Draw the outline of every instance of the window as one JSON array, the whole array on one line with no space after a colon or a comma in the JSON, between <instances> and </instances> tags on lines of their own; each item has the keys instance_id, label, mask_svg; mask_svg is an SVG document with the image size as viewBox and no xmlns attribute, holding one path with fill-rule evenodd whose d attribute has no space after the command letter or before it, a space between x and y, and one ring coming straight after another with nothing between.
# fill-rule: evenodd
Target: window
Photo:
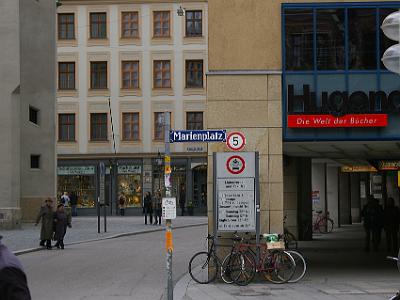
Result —
<instances>
[{"instance_id":1,"label":"window","mask_svg":"<svg viewBox=\"0 0 400 300\"><path fill-rule=\"evenodd\" d=\"M154 71L153 75L154 81L154 88L171 88L171 76L170 61L168 60L156 60L158 61L154 61Z\"/></svg>"},{"instance_id":2,"label":"window","mask_svg":"<svg viewBox=\"0 0 400 300\"><path fill-rule=\"evenodd\" d=\"M71 40L75 39L75 33L74 14L72 13L61 13L63 14L58 14L58 39L61 40Z\"/></svg>"},{"instance_id":3,"label":"window","mask_svg":"<svg viewBox=\"0 0 400 300\"><path fill-rule=\"evenodd\" d=\"M31 169L39 169L40 167L40 155L31 155L30 158L30 165Z\"/></svg>"},{"instance_id":4,"label":"window","mask_svg":"<svg viewBox=\"0 0 400 300\"><path fill-rule=\"evenodd\" d=\"M187 60L186 63L186 87L189 88L202 88L203 86L203 60Z\"/></svg>"},{"instance_id":5,"label":"window","mask_svg":"<svg viewBox=\"0 0 400 300\"><path fill-rule=\"evenodd\" d=\"M153 13L153 36L156 37L170 37L170 12L168 11L156 11L154 12Z\"/></svg>"},{"instance_id":6,"label":"window","mask_svg":"<svg viewBox=\"0 0 400 300\"><path fill-rule=\"evenodd\" d=\"M312 10L306 10L294 9L292 10L287 10L285 16L285 40L286 62L286 70L313 70L313 15Z\"/></svg>"},{"instance_id":7,"label":"window","mask_svg":"<svg viewBox=\"0 0 400 300\"><path fill-rule=\"evenodd\" d=\"M90 85L91 89L107 89L107 62L91 62L91 83Z\"/></svg>"},{"instance_id":8,"label":"window","mask_svg":"<svg viewBox=\"0 0 400 300\"><path fill-rule=\"evenodd\" d=\"M138 89L139 87L139 61L122 61L122 88L125 89Z\"/></svg>"},{"instance_id":9,"label":"window","mask_svg":"<svg viewBox=\"0 0 400 300\"><path fill-rule=\"evenodd\" d=\"M186 126L187 130L203 130L203 112L187 112L186 115Z\"/></svg>"},{"instance_id":10,"label":"window","mask_svg":"<svg viewBox=\"0 0 400 300\"><path fill-rule=\"evenodd\" d=\"M139 139L139 113L134 112L136 113L123 113L123 140L128 141L138 141Z\"/></svg>"},{"instance_id":11,"label":"window","mask_svg":"<svg viewBox=\"0 0 400 300\"><path fill-rule=\"evenodd\" d=\"M90 135L91 141L107 141L108 137L107 124L107 113L91 113L90 116Z\"/></svg>"},{"instance_id":12,"label":"window","mask_svg":"<svg viewBox=\"0 0 400 300\"><path fill-rule=\"evenodd\" d=\"M124 38L138 38L139 36L138 12L122 12L121 33L121 37Z\"/></svg>"},{"instance_id":13,"label":"window","mask_svg":"<svg viewBox=\"0 0 400 300\"><path fill-rule=\"evenodd\" d=\"M189 37L197 37L202 36L202 11L200 10L188 10L190 11L186 11L186 36Z\"/></svg>"},{"instance_id":14,"label":"window","mask_svg":"<svg viewBox=\"0 0 400 300\"><path fill-rule=\"evenodd\" d=\"M39 110L31 106L29 106L29 121L33 123L38 125L39 120L38 118Z\"/></svg>"},{"instance_id":15,"label":"window","mask_svg":"<svg viewBox=\"0 0 400 300\"><path fill-rule=\"evenodd\" d=\"M59 126L58 131L58 137L59 141L75 141L75 114L71 113L72 114L59 114L58 117L58 122Z\"/></svg>"},{"instance_id":16,"label":"window","mask_svg":"<svg viewBox=\"0 0 400 300\"><path fill-rule=\"evenodd\" d=\"M155 112L154 115L154 140L164 141L164 112Z\"/></svg>"},{"instance_id":17,"label":"window","mask_svg":"<svg viewBox=\"0 0 400 300\"><path fill-rule=\"evenodd\" d=\"M75 88L75 62L60 62L58 63L59 81L58 79L59 90L74 90Z\"/></svg>"},{"instance_id":18,"label":"window","mask_svg":"<svg viewBox=\"0 0 400 300\"><path fill-rule=\"evenodd\" d=\"M90 13L90 38L93 39L105 39L107 38L107 34L106 13Z\"/></svg>"}]
</instances>

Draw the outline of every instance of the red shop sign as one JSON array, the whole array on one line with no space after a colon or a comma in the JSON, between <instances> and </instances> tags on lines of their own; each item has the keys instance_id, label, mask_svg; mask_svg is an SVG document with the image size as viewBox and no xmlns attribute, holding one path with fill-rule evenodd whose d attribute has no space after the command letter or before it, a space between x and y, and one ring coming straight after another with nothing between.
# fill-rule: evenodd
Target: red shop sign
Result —
<instances>
[{"instance_id":1,"label":"red shop sign","mask_svg":"<svg viewBox=\"0 0 400 300\"><path fill-rule=\"evenodd\" d=\"M288 128L324 128L347 127L386 127L388 124L388 119L387 114L349 114L344 116L338 117L331 115L326 114L322 115L288 115Z\"/></svg>"}]
</instances>

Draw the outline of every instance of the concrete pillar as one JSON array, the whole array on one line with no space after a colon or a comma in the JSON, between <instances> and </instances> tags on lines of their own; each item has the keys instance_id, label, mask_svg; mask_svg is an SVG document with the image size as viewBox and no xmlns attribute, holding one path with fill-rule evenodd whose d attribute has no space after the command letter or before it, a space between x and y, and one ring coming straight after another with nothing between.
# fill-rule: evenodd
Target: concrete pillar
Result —
<instances>
[{"instance_id":1,"label":"concrete pillar","mask_svg":"<svg viewBox=\"0 0 400 300\"><path fill-rule=\"evenodd\" d=\"M299 240L312 240L312 228L310 227L312 224L312 201L311 196L312 184L311 180L312 176L311 167L311 158L297 158L297 173L298 181L297 179L298 202L298 218L299 236Z\"/></svg>"},{"instance_id":2,"label":"concrete pillar","mask_svg":"<svg viewBox=\"0 0 400 300\"><path fill-rule=\"evenodd\" d=\"M361 208L360 187L360 174L358 173L350 173L350 179L351 187L350 185L351 195L351 213L352 223L359 223L361 220Z\"/></svg>"},{"instance_id":3,"label":"concrete pillar","mask_svg":"<svg viewBox=\"0 0 400 300\"><path fill-rule=\"evenodd\" d=\"M335 166L329 166L328 164L327 169L327 210L330 214L330 218L334 221L334 227L338 227L339 223L339 205L338 201L339 201L338 178L339 168Z\"/></svg>"},{"instance_id":4,"label":"concrete pillar","mask_svg":"<svg viewBox=\"0 0 400 300\"><path fill-rule=\"evenodd\" d=\"M297 158L285 156L283 162L284 167L283 176L284 184L283 182L284 196L284 202L283 204L284 216L286 216L286 220L285 227L293 234L298 238L298 222L297 218L298 202L298 187L297 183L298 179L297 172Z\"/></svg>"},{"instance_id":5,"label":"concrete pillar","mask_svg":"<svg viewBox=\"0 0 400 300\"><path fill-rule=\"evenodd\" d=\"M347 224L351 224L351 207L350 186L350 174L348 173L339 173L339 226L342 225Z\"/></svg>"}]
</instances>

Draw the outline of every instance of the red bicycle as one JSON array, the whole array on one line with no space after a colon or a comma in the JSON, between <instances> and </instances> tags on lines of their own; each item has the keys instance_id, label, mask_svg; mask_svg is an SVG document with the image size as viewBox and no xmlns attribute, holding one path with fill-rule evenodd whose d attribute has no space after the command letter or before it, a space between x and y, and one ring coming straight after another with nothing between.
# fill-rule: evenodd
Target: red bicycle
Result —
<instances>
[{"instance_id":1,"label":"red bicycle","mask_svg":"<svg viewBox=\"0 0 400 300\"><path fill-rule=\"evenodd\" d=\"M313 232L328 233L332 232L333 230L334 221L329 217L329 212L327 211L324 215L322 211L316 211L317 215L312 227L313 228Z\"/></svg>"}]
</instances>

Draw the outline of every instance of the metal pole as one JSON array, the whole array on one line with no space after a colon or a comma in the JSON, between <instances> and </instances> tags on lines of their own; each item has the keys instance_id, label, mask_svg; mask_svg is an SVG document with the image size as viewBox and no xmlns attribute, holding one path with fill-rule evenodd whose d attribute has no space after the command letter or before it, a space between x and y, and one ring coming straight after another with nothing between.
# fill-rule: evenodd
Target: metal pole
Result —
<instances>
[{"instance_id":1,"label":"metal pole","mask_svg":"<svg viewBox=\"0 0 400 300\"><path fill-rule=\"evenodd\" d=\"M103 208L104 214L104 232L107 232L107 220L106 216L107 212L107 207L105 203L104 204Z\"/></svg>"},{"instance_id":2,"label":"metal pole","mask_svg":"<svg viewBox=\"0 0 400 300\"><path fill-rule=\"evenodd\" d=\"M172 268L173 247L172 236L172 223L171 219L166 219L166 234L165 232L166 240L166 257L167 279L167 300L173 300L173 291ZM171 197L171 183L170 179L171 175L170 160L170 143L169 139L170 125L170 113L165 111L164 116L164 124L165 152L164 159L165 165L164 169L165 189L165 197Z\"/></svg>"},{"instance_id":3,"label":"metal pole","mask_svg":"<svg viewBox=\"0 0 400 300\"><path fill-rule=\"evenodd\" d=\"M98 225L98 233L100 233L100 199L98 196L97 203L97 209Z\"/></svg>"}]
</instances>

